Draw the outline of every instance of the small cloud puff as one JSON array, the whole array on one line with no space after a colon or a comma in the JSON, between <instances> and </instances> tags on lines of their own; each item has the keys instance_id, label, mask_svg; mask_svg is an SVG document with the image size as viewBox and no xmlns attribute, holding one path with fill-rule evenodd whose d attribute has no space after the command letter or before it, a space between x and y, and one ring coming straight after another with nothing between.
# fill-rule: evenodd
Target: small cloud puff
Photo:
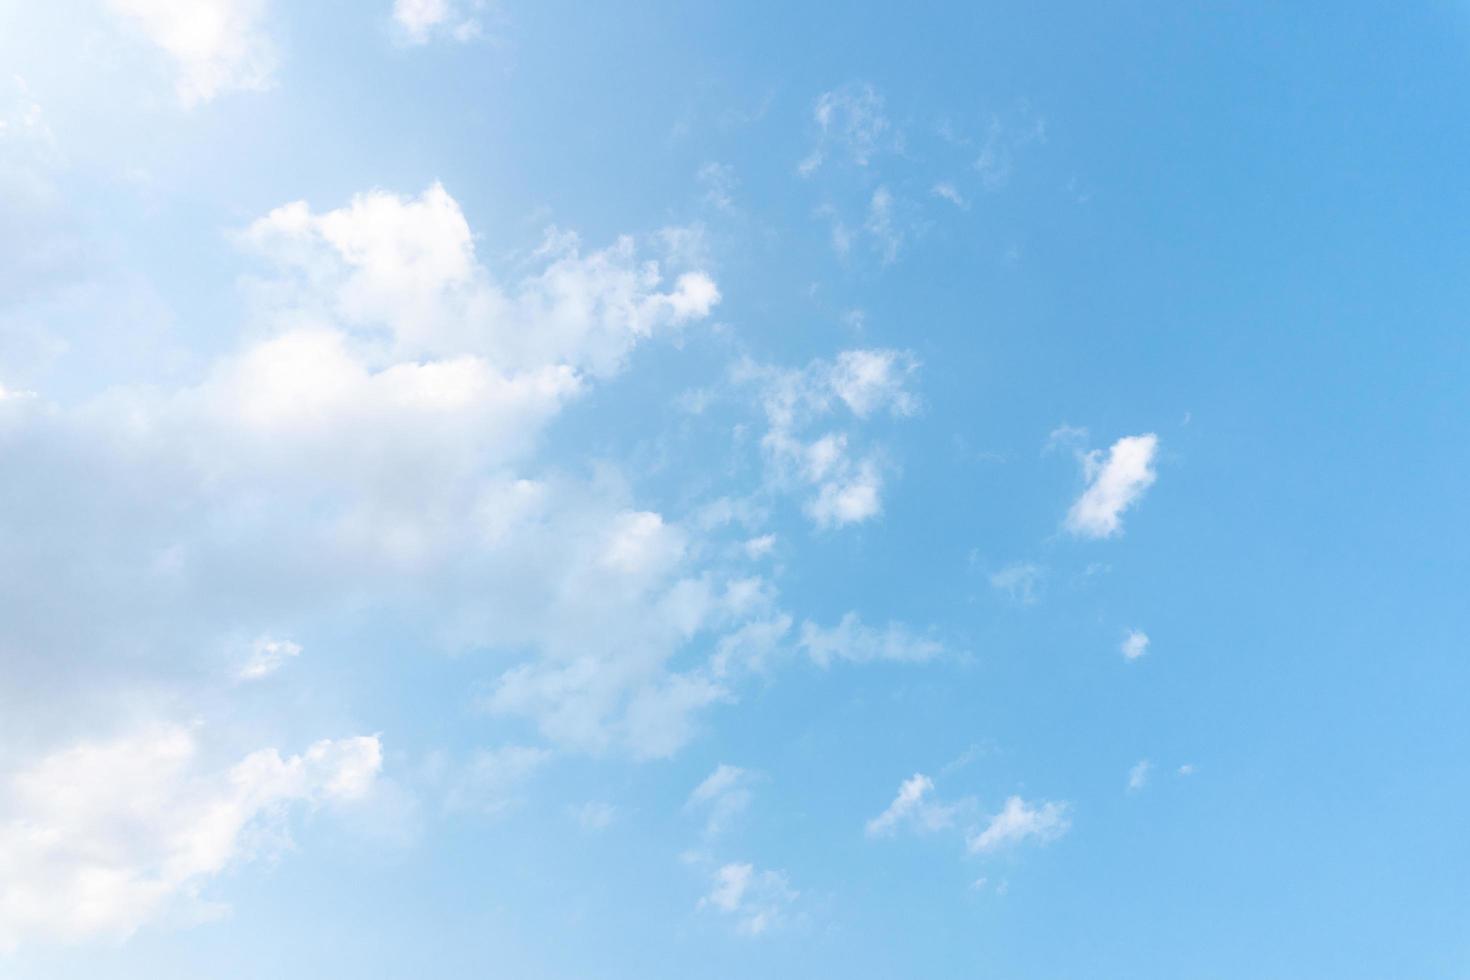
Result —
<instances>
[{"instance_id":1,"label":"small cloud puff","mask_svg":"<svg viewBox=\"0 0 1470 980\"><path fill-rule=\"evenodd\" d=\"M1131 662L1141 657L1147 652L1150 642L1148 635L1141 630L1134 629L1129 630L1121 644L1120 649L1125 659Z\"/></svg>"}]
</instances>

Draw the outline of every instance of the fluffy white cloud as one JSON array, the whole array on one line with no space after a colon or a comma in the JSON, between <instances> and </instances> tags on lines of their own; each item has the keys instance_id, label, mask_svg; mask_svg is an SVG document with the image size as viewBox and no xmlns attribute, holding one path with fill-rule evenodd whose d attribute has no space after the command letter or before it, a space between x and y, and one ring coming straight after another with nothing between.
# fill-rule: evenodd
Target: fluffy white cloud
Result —
<instances>
[{"instance_id":1,"label":"fluffy white cloud","mask_svg":"<svg viewBox=\"0 0 1470 980\"><path fill-rule=\"evenodd\" d=\"M902 826L910 826L923 833L947 828L954 823L956 808L939 802L934 796L934 785L930 778L922 774L916 774L902 783L895 798L885 811L868 822L866 830L869 837L889 836Z\"/></svg>"},{"instance_id":2,"label":"fluffy white cloud","mask_svg":"<svg viewBox=\"0 0 1470 980\"><path fill-rule=\"evenodd\" d=\"M277 62L276 47L264 27L267 0L105 0L112 9L132 22L150 41L166 52L176 63L178 71L176 90L181 103L189 107L231 90L256 90L268 87Z\"/></svg>"},{"instance_id":3,"label":"fluffy white cloud","mask_svg":"<svg viewBox=\"0 0 1470 980\"><path fill-rule=\"evenodd\" d=\"M0 950L38 939L72 941L96 937L123 938L147 923L168 917L196 918L219 910L199 897L210 878L254 856L273 825L278 836L287 807L362 799L372 788L382 762L379 741L374 736L319 741L299 755L283 757L274 749L257 750L221 772L202 766L196 733L183 727L163 726L102 741L83 742L47 755L0 778Z\"/></svg>"},{"instance_id":4,"label":"fluffy white cloud","mask_svg":"<svg viewBox=\"0 0 1470 980\"><path fill-rule=\"evenodd\" d=\"M1154 433L1119 438L1112 446L1104 460L1100 450L1094 450L1082 457L1085 478L1089 484L1067 514L1066 527L1076 535L1094 538L1107 538L1122 532L1121 517L1124 511L1137 502L1157 478L1153 465L1159 441Z\"/></svg>"},{"instance_id":5,"label":"fluffy white cloud","mask_svg":"<svg viewBox=\"0 0 1470 980\"><path fill-rule=\"evenodd\" d=\"M944 647L939 641L913 634L901 624L891 623L881 630L864 624L856 612L847 612L835 627L825 628L809 622L803 624L800 641L801 648L820 666L826 667L835 661L870 662L878 661L923 662L934 659L944 653Z\"/></svg>"},{"instance_id":6,"label":"fluffy white cloud","mask_svg":"<svg viewBox=\"0 0 1470 980\"><path fill-rule=\"evenodd\" d=\"M990 818L987 824L968 838L968 848L971 853L987 853L1030 840L1047 843L1063 835L1071 827L1067 804L1058 802L1029 803L1018 796L1011 796L1006 801L1001 811Z\"/></svg>"},{"instance_id":7,"label":"fluffy white cloud","mask_svg":"<svg viewBox=\"0 0 1470 980\"><path fill-rule=\"evenodd\" d=\"M299 202L275 210L238 236L268 267L248 284L247 342L204 367L197 382L172 390L121 385L71 407L38 398L5 400L0 447L19 469L0 525L15 561L0 566L0 647L11 665L4 686L69 683L82 659L123 676L143 657L161 666L222 641L221 622L233 632L290 629L300 616L368 602L414 617L443 645L516 651L526 662L506 672L486 703L496 711L529 717L552 740L593 749L637 747L638 754L667 754L689 737L693 714L726 693L704 672L670 673L668 660L695 636L757 612L687 546L688 531L660 514L637 507L618 475L530 477L540 433L569 400L618 370L636 343L707 315L719 294L700 269L678 269L667 289L663 262L642 256L631 238L586 254L571 235L557 235L522 265L532 271L507 286L479 262L465 216L440 185L412 198L375 191L322 214ZM247 671L258 676L285 653L276 647Z\"/></svg>"},{"instance_id":8,"label":"fluffy white cloud","mask_svg":"<svg viewBox=\"0 0 1470 980\"><path fill-rule=\"evenodd\" d=\"M918 399L907 387L918 369L918 363L911 354L888 349L855 349L840 352L830 370L827 381L834 393L858 418L865 418L886 408L895 416L909 416L916 413L919 406Z\"/></svg>"},{"instance_id":9,"label":"fluffy white cloud","mask_svg":"<svg viewBox=\"0 0 1470 980\"><path fill-rule=\"evenodd\" d=\"M752 936L761 934L779 923L786 910L799 896L790 886L786 875L779 871L757 869L749 863L727 863L714 872L711 891L699 902L700 908L710 908L734 918L740 932Z\"/></svg>"},{"instance_id":10,"label":"fluffy white cloud","mask_svg":"<svg viewBox=\"0 0 1470 980\"><path fill-rule=\"evenodd\" d=\"M440 184L433 184L415 199L379 191L359 195L343 208L316 215L304 201L281 206L251 225L242 238L285 272L285 279L270 283L265 297L285 307L279 315L299 321L309 314L332 316L358 331L389 331L393 356L404 358L473 354L487 359L501 373L561 366L602 378L616 373L635 344L655 334L708 316L721 297L713 280L701 269L686 269L665 289L666 272L658 259L640 259L634 239L625 235L608 248L583 254L577 235L551 230L533 257L543 267L509 286L495 282L475 257L471 230L458 204Z\"/></svg>"},{"instance_id":11,"label":"fluffy white cloud","mask_svg":"<svg viewBox=\"0 0 1470 980\"><path fill-rule=\"evenodd\" d=\"M1131 661L1138 659L1147 652L1150 641L1148 635L1140 630L1129 630L1121 644L1120 649L1126 660Z\"/></svg>"},{"instance_id":12,"label":"fluffy white cloud","mask_svg":"<svg viewBox=\"0 0 1470 980\"><path fill-rule=\"evenodd\" d=\"M1136 763L1129 771L1127 784L1129 791L1139 791L1147 784L1153 766L1149 760L1143 759Z\"/></svg>"}]
</instances>

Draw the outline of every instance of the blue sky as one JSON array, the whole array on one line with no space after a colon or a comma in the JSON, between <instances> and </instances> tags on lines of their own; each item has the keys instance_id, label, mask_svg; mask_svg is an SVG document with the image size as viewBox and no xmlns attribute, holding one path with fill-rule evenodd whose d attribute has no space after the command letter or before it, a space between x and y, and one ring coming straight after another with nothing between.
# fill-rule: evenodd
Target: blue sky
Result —
<instances>
[{"instance_id":1,"label":"blue sky","mask_svg":"<svg viewBox=\"0 0 1470 980\"><path fill-rule=\"evenodd\" d=\"M93 977L1470 977L1466 665L1470 386L1467 382L1470 16L1463 4L1207 5L567 5L435 0L68 0L0 9L0 974L28 980Z\"/></svg>"}]
</instances>

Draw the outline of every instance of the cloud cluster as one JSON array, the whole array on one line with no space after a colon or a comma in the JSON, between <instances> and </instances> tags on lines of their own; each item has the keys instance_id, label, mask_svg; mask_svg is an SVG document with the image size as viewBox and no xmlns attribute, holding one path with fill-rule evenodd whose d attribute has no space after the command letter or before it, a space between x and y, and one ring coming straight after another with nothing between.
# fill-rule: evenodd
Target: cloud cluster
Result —
<instances>
[{"instance_id":1,"label":"cloud cluster","mask_svg":"<svg viewBox=\"0 0 1470 980\"><path fill-rule=\"evenodd\" d=\"M768 428L761 441L772 485L778 489L805 487L809 493L803 509L818 527L834 528L866 521L881 513L884 475L889 468L880 450L859 448L854 431L829 429L817 433L840 408L860 422L885 411L896 418L916 414L919 400L908 388L919 366L911 353L889 349L854 349L841 352L833 361L818 360L798 371L745 362L736 368L736 380L758 386Z\"/></svg>"},{"instance_id":2,"label":"cloud cluster","mask_svg":"<svg viewBox=\"0 0 1470 980\"><path fill-rule=\"evenodd\" d=\"M251 833L293 803L308 806L350 795L352 772L378 768L377 740L320 743L300 756L254 755L221 773L196 772L192 736L157 711L156 734L75 750L75 718L103 727L139 684L170 690L158 702L178 704L206 678L259 682L298 656L305 629L371 608L443 649L493 652L499 659L478 703L541 742L478 752L440 782L450 807L493 813L557 750L666 757L692 738L704 708L735 698L740 677L768 659L802 652L816 662L932 659L940 645L895 624L873 629L851 613L834 626L801 625L778 605L774 586L751 568L775 543L758 528L677 516L641 506L614 465L567 471L542 462L546 429L574 401L620 374L637 346L707 319L721 299L714 280L671 235L590 249L558 230L506 272L482 263L465 213L439 184L416 195L368 191L333 209L288 202L233 235L256 265L244 280L238 340L224 340L181 384L145 385L121 380L66 404L40 393L0 399L0 450L13 467L0 529L10 553L0 569L0 694L7 704L49 706L0 719L5 765L28 775L0 799L0 873L14 871L3 927L8 937L123 934L170 909L250 848ZM865 521L878 513L883 461L844 431L809 432L840 413L850 421L914 414L913 357L893 350L852 350L797 371L759 369L759 398L771 424L764 450L772 472L806 489L809 514L822 527ZM709 903L759 933L789 900L779 875L730 872ZM94 759L132 755L148 761L84 801L90 825L25 787L83 779ZM185 822L144 814L155 828L78 865L76 854L135 819L123 801L136 791ZM737 810L748 776L729 769L693 800L715 827ZM82 916L102 888L107 911L71 921L27 892L51 876L60 883L43 888ZM202 858L187 833L219 816L219 836ZM712 535L739 534L718 548Z\"/></svg>"},{"instance_id":3,"label":"cloud cluster","mask_svg":"<svg viewBox=\"0 0 1470 980\"><path fill-rule=\"evenodd\" d=\"M764 933L780 922L787 909L800 895L791 888L785 872L759 869L748 863L726 863L713 872L711 890L699 903L699 907L712 909L732 918L741 933L754 936Z\"/></svg>"},{"instance_id":4,"label":"cloud cluster","mask_svg":"<svg viewBox=\"0 0 1470 980\"><path fill-rule=\"evenodd\" d=\"M692 568L684 529L634 505L616 473L588 481L565 475L527 475L544 426L587 387L617 372L636 343L707 315L719 295L701 270L684 270L669 285L659 260L640 257L631 238L585 254L573 236L555 233L532 259L533 270L507 286L477 261L466 219L446 190L436 184L414 198L373 191L322 214L299 202L274 210L239 235L267 268L250 282L247 342L215 359L198 381L173 390L121 385L73 407L38 398L0 401L0 445L25 477L14 482L4 522L16 561L0 571L6 590L0 640L22 683L28 669L90 657L114 663L122 649L162 662L219 641L219 625L268 636L301 616L374 597L424 619L445 644L529 650L547 659L543 666L506 673L490 702L496 710L534 715L548 736L585 745L609 741L604 722L658 754L681 742L685 730L668 717L708 703L718 694L709 683L666 675L662 666L680 643L724 615L721 580ZM262 647L246 674L261 676L288 655L284 647Z\"/></svg>"},{"instance_id":5,"label":"cloud cluster","mask_svg":"<svg viewBox=\"0 0 1470 980\"><path fill-rule=\"evenodd\" d=\"M988 854L1030 841L1046 844L1065 834L1070 826L1068 803L1047 801L1031 802L1017 796L1008 797L1000 811L972 823L969 819L976 811L974 801L968 798L952 803L942 802L937 796L933 781L921 772L902 782L894 800L883 812L869 821L865 829L869 837L885 837L905 828L922 834L956 827L963 821L971 824L965 832L967 851L971 854Z\"/></svg>"},{"instance_id":6,"label":"cloud cluster","mask_svg":"<svg viewBox=\"0 0 1470 980\"><path fill-rule=\"evenodd\" d=\"M99 936L123 938L150 921L169 916L197 919L220 911L200 898L204 885L229 867L251 859L280 837L288 809L359 800L371 791L381 765L381 748L376 736L318 741L301 754L283 757L276 749L258 749L222 771L204 767L196 733L178 726L160 726L107 739L74 744L53 752L0 778L0 951L34 938L73 940Z\"/></svg>"}]
</instances>

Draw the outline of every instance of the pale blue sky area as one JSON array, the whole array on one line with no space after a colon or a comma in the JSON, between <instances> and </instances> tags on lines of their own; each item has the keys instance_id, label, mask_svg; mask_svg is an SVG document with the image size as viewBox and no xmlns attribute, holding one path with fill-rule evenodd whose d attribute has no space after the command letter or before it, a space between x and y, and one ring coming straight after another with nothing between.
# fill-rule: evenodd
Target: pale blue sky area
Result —
<instances>
[{"instance_id":1,"label":"pale blue sky area","mask_svg":"<svg viewBox=\"0 0 1470 980\"><path fill-rule=\"evenodd\" d=\"M1470 978L1469 682L1470 446L1470 8L1463 4L574 4L439 0L71 0L0 7L0 975L21 979L378 978Z\"/></svg>"}]
</instances>

